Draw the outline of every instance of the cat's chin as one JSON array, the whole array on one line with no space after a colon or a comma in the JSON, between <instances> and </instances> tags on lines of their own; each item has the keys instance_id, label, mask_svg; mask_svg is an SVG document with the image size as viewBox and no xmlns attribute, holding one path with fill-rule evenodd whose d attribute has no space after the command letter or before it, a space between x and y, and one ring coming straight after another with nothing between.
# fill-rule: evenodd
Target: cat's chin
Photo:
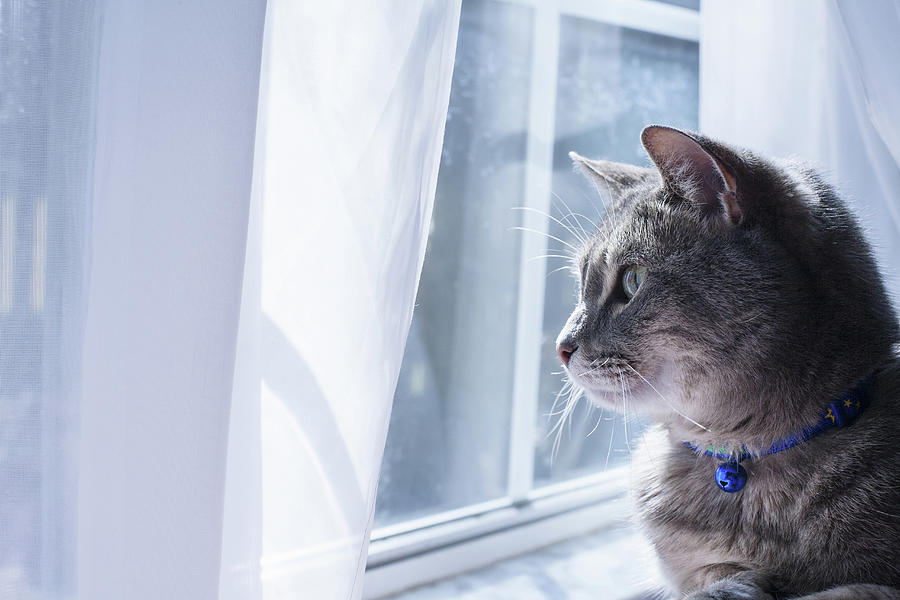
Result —
<instances>
[{"instance_id":1,"label":"cat's chin","mask_svg":"<svg viewBox=\"0 0 900 600\"><path fill-rule=\"evenodd\" d=\"M630 389L624 396L621 390L603 389L584 389L584 395L591 403L599 408L632 415L638 415L659 423L666 422L678 415L665 405L661 405L655 393L646 384L637 389Z\"/></svg>"},{"instance_id":2,"label":"cat's chin","mask_svg":"<svg viewBox=\"0 0 900 600\"><path fill-rule=\"evenodd\" d=\"M621 390L617 393L612 390L605 390L589 389L585 388L584 393L593 405L605 409L611 409L620 412L624 412L624 402Z\"/></svg>"},{"instance_id":3,"label":"cat's chin","mask_svg":"<svg viewBox=\"0 0 900 600\"><path fill-rule=\"evenodd\" d=\"M586 355L578 351L565 367L570 380L576 386L584 391L584 395L596 406L622 413L637 413L657 421L664 420L675 407L671 399L678 396L679 369L673 359L662 353L643 352L640 356L612 355Z\"/></svg>"},{"instance_id":4,"label":"cat's chin","mask_svg":"<svg viewBox=\"0 0 900 600\"><path fill-rule=\"evenodd\" d=\"M653 399L646 393L651 389L642 380L607 379L598 378L591 381L589 385L582 386L585 395L594 405L606 409L612 409L618 412L631 412L646 413L651 406L647 403Z\"/></svg>"},{"instance_id":5,"label":"cat's chin","mask_svg":"<svg viewBox=\"0 0 900 600\"><path fill-rule=\"evenodd\" d=\"M569 372L573 380L584 392L585 396L596 406L621 412L634 412L658 421L664 420L673 413L674 406L670 398L678 397L675 391L674 366L665 360L651 366L647 364L638 367L641 372L636 369L621 370L607 374L595 371L586 375Z\"/></svg>"}]
</instances>

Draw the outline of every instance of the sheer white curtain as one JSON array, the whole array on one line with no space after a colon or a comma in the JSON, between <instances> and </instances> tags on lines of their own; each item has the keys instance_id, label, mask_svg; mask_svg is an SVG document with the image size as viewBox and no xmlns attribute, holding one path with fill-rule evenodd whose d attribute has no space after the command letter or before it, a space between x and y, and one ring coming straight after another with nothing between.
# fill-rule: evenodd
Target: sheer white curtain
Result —
<instances>
[{"instance_id":1,"label":"sheer white curtain","mask_svg":"<svg viewBox=\"0 0 900 600\"><path fill-rule=\"evenodd\" d=\"M81 356L90 196L94 94L99 17L95 2L68 3L50 10L38 3L0 1L0 297L0 598L70 597L76 586L75 562L77 487L77 434L80 402Z\"/></svg>"},{"instance_id":2,"label":"sheer white curtain","mask_svg":"<svg viewBox=\"0 0 900 600\"><path fill-rule=\"evenodd\" d=\"M800 0L789 2L768 0L740 3L706 0L701 7L701 128L705 133L774 155L793 156L812 161L824 168L849 197L870 235L882 271L896 301L900 301L900 120L900 11L899 0L836 1Z\"/></svg>"},{"instance_id":3,"label":"sheer white curtain","mask_svg":"<svg viewBox=\"0 0 900 600\"><path fill-rule=\"evenodd\" d=\"M359 598L379 470L393 395L410 321L430 220L448 101L459 15L459 2L381 3L334 1L325 4L270 0L267 18L250 234L232 415L221 595L227 598Z\"/></svg>"},{"instance_id":4,"label":"sheer white curtain","mask_svg":"<svg viewBox=\"0 0 900 600\"><path fill-rule=\"evenodd\" d=\"M207 0L192 1L40 3L0 0L0 395L0 598L352 598L360 593L380 458L427 234L449 93L459 2L386 3Z\"/></svg>"},{"instance_id":5,"label":"sheer white curtain","mask_svg":"<svg viewBox=\"0 0 900 600\"><path fill-rule=\"evenodd\" d=\"M228 420L250 195L260 60L265 6L264 2L166 0L151 2L105 2L98 5L100 25L96 102L97 115L94 184L89 203L93 222L85 235L91 247L83 347L80 449L78 465L77 564L79 598L214 598L217 594Z\"/></svg>"}]
</instances>

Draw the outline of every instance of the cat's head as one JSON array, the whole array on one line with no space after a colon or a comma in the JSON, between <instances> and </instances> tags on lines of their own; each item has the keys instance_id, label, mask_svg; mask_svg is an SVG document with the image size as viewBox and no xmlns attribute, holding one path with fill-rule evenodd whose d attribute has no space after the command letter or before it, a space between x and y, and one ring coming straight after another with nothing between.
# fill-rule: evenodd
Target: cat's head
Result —
<instances>
[{"instance_id":1,"label":"cat's head","mask_svg":"<svg viewBox=\"0 0 900 600\"><path fill-rule=\"evenodd\" d=\"M770 161L698 135L655 125L645 129L640 138L655 167L645 168L573 156L577 168L611 196L604 221L578 255L579 300L556 343L571 380L595 403L622 410L624 397L631 409L684 428L686 435L699 429L693 422L742 440L770 439L779 425L786 429L814 421L822 407L888 358L898 337L898 324L873 259L855 220L837 194L811 169L793 163Z\"/></svg>"}]
</instances>

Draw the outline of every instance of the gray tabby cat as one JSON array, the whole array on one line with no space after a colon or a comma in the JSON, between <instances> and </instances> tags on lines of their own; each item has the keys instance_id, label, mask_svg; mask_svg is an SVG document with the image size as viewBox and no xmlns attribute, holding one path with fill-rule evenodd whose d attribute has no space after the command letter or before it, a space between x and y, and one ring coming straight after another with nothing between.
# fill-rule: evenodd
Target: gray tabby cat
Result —
<instances>
[{"instance_id":1,"label":"gray tabby cat","mask_svg":"<svg viewBox=\"0 0 900 600\"><path fill-rule=\"evenodd\" d=\"M656 168L642 168L572 155L577 167L613 197L605 221L579 253L579 301L558 339L558 351L571 379L598 405L622 409L622 384L628 385L629 404L655 421L634 491L639 519L657 552L672 593L693 600L802 598L806 600L900 599L900 363L896 354L900 328L866 241L843 201L815 172L802 165L765 159L694 134L652 125L640 137ZM841 415L842 406L850 406L841 426L810 433L810 428ZM741 481L720 479L719 465L743 471Z\"/></svg>"}]
</instances>

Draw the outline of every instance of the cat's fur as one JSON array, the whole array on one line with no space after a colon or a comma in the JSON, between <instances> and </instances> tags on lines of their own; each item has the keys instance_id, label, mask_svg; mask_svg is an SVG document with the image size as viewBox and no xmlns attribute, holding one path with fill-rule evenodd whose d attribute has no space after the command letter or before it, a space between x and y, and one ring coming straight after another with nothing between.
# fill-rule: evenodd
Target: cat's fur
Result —
<instances>
[{"instance_id":1,"label":"cat's fur","mask_svg":"<svg viewBox=\"0 0 900 600\"><path fill-rule=\"evenodd\" d=\"M769 160L700 136L663 127L648 127L641 138L656 168L643 168L574 156L576 166L611 196L606 219L579 255L580 300L559 338L560 347L573 350L567 366L569 376L597 404L622 410L623 384L631 407L658 423L648 435L634 490L638 516L660 559L672 593L694 600L801 598L805 600L900 599L900 365L896 355L900 329L870 250L854 218L837 193L812 169L796 164ZM721 460L692 452L682 441L748 448L760 454L773 443L817 422L824 408L871 373L870 405L850 427L831 429L792 449L743 462L750 476L745 488L730 495L715 486L713 474ZM635 264L648 267L647 277L630 302L621 287L622 269Z\"/></svg>"}]
</instances>

